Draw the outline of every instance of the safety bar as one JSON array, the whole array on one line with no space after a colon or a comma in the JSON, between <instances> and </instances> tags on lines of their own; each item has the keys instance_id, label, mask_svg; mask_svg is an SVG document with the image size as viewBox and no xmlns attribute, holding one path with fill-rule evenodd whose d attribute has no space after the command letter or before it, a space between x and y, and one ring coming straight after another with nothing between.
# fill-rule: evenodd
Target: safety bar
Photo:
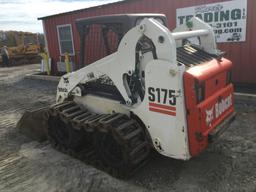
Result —
<instances>
[{"instance_id":1,"label":"safety bar","mask_svg":"<svg viewBox=\"0 0 256 192\"><path fill-rule=\"evenodd\" d=\"M203 21L196 17L193 17L187 22L183 24L178 26L172 31L172 35L176 42L176 47L180 47L184 45L183 44L182 39L186 39L192 37L200 37L200 45L204 50L205 51L211 54L218 54L214 31L213 30L211 26Z\"/></svg>"},{"instance_id":2,"label":"safety bar","mask_svg":"<svg viewBox=\"0 0 256 192\"><path fill-rule=\"evenodd\" d=\"M180 32L176 32L172 33L173 36L175 40L185 39L188 38L207 35L211 32L210 31L205 29L201 29L199 30L188 31Z\"/></svg>"}]
</instances>

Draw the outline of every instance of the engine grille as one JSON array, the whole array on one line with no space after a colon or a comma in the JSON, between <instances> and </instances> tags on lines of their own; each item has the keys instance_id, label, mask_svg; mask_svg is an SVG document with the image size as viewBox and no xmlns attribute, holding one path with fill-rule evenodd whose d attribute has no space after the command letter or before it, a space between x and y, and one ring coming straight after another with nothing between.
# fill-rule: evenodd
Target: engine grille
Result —
<instances>
[{"instance_id":1,"label":"engine grille","mask_svg":"<svg viewBox=\"0 0 256 192\"><path fill-rule=\"evenodd\" d=\"M190 66L197 65L201 63L207 62L218 57L217 55L213 55L206 52L197 47L190 45L185 45L182 47L177 48L177 60L179 64L183 64L190 67Z\"/></svg>"}]
</instances>

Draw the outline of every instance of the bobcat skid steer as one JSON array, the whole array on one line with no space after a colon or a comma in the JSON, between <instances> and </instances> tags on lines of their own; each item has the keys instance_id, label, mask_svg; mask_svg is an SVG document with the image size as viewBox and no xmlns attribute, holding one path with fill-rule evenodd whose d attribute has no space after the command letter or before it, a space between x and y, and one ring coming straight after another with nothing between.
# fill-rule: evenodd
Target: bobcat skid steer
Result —
<instances>
[{"instance_id":1,"label":"bobcat skid steer","mask_svg":"<svg viewBox=\"0 0 256 192\"><path fill-rule=\"evenodd\" d=\"M20 129L27 130L41 130L40 134L47 136L52 145L63 152L72 154L88 163L117 177L127 177L144 164L152 149L163 155L176 159L187 160L198 155L207 148L209 142L226 129L235 117L234 106L233 86L231 82L231 73L232 63L223 57L222 53L217 50L214 33L210 26L197 18L193 18L187 23L178 27L171 33L166 26L166 19L164 15L158 14L130 14L126 15L111 15L77 20L76 24L80 35L81 47L80 61L83 66L85 58L85 40L90 31L90 26L96 24L102 26L102 34L108 55L74 72L66 74L62 77L57 88L56 104L47 108L25 114L19 123ZM118 46L116 51L111 54L106 32L111 31L118 35Z\"/></svg>"}]
</instances>

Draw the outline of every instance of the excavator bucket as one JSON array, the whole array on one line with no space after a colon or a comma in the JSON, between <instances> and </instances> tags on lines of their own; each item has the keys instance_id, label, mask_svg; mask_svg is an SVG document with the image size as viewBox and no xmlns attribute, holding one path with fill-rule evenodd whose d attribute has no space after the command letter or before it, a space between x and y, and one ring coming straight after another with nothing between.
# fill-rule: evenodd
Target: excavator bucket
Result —
<instances>
[{"instance_id":1,"label":"excavator bucket","mask_svg":"<svg viewBox=\"0 0 256 192\"><path fill-rule=\"evenodd\" d=\"M26 111L18 122L17 125L18 130L23 134L29 137L30 138L38 141L41 142L45 141L47 138L48 121L49 117L49 107L45 107L43 108L38 109L31 111Z\"/></svg>"}]
</instances>

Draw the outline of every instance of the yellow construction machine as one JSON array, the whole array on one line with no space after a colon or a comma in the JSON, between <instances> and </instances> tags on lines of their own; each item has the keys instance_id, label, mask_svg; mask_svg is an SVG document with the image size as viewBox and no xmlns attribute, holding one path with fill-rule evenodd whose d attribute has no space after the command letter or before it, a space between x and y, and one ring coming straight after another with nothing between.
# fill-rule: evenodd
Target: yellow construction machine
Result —
<instances>
[{"instance_id":1,"label":"yellow construction machine","mask_svg":"<svg viewBox=\"0 0 256 192\"><path fill-rule=\"evenodd\" d=\"M5 45L9 45L7 49L9 54L10 64L11 65L19 65L26 64L39 63L41 59L39 55L40 52L43 48L39 41L39 34L32 33L28 32L19 32L12 31L8 32L5 32L7 37L6 40ZM2 58L0 56L0 63L2 62Z\"/></svg>"}]
</instances>

